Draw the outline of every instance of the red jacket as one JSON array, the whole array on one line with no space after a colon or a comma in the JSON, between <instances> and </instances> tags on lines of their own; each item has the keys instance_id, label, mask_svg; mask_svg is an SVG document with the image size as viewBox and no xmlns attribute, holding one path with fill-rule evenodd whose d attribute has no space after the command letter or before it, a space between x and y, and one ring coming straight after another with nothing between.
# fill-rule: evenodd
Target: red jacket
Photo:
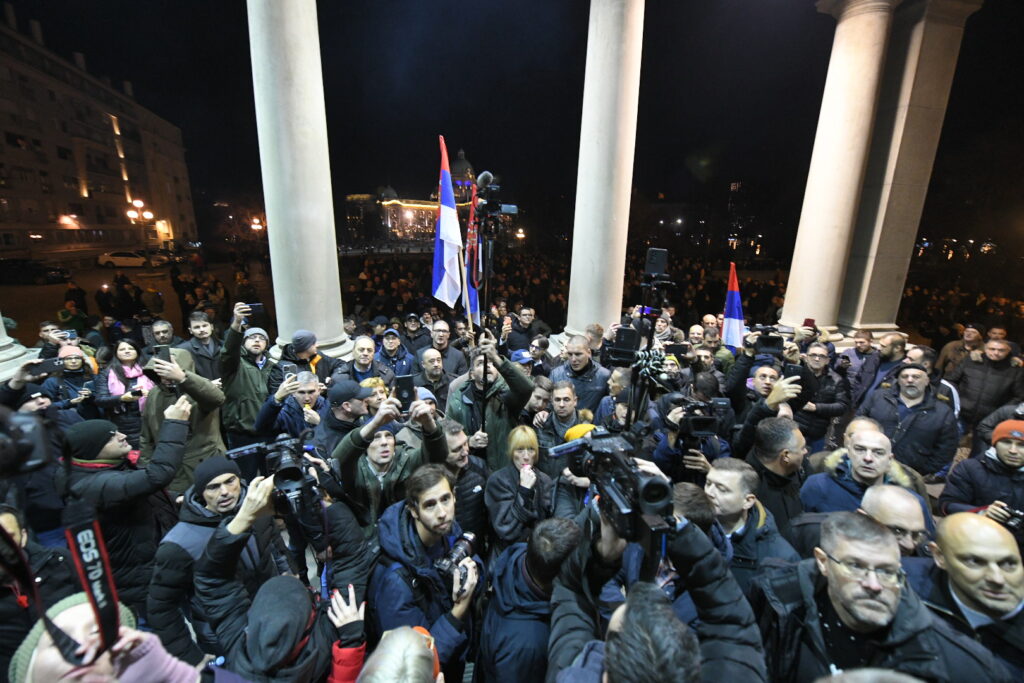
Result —
<instances>
[{"instance_id":1,"label":"red jacket","mask_svg":"<svg viewBox=\"0 0 1024 683\"><path fill-rule=\"evenodd\" d=\"M366 647L365 642L354 648L344 648L336 641L332 647L332 668L326 683L355 683L363 665Z\"/></svg>"}]
</instances>

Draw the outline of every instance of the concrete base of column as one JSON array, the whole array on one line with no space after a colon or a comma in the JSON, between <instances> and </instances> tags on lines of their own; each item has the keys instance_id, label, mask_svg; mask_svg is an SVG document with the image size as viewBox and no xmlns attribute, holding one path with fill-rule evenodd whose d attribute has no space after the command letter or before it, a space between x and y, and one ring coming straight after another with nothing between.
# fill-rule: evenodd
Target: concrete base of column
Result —
<instances>
[{"instance_id":1,"label":"concrete base of column","mask_svg":"<svg viewBox=\"0 0 1024 683\"><path fill-rule=\"evenodd\" d=\"M10 379L18 368L24 363L37 357L39 350L34 348L27 348L8 337L2 342L0 342L0 381L6 381Z\"/></svg>"}]
</instances>

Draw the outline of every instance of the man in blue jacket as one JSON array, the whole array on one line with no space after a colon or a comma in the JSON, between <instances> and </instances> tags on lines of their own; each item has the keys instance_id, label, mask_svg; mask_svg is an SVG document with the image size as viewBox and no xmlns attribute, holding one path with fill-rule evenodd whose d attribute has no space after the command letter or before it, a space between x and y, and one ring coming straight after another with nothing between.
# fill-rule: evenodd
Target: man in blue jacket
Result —
<instances>
[{"instance_id":1,"label":"man in blue jacket","mask_svg":"<svg viewBox=\"0 0 1024 683\"><path fill-rule=\"evenodd\" d=\"M380 558L370 580L368 625L375 636L400 626L423 626L429 630L434 639L445 680L462 681L466 653L472 634L472 605L482 564L476 556L463 558L449 578L436 568L436 562L447 555L462 533L455 519L455 501L450 476L441 464L423 465L405 480L406 500L397 502L385 510L379 522Z\"/></svg>"},{"instance_id":2,"label":"man in blue jacket","mask_svg":"<svg viewBox=\"0 0 1024 683\"><path fill-rule=\"evenodd\" d=\"M381 348L376 351L373 360L386 366L391 369L395 376L408 375L413 374L413 367L415 363L415 357L403 346L399 332L393 328L388 328L382 335Z\"/></svg>"},{"instance_id":3,"label":"man in blue jacket","mask_svg":"<svg viewBox=\"0 0 1024 683\"><path fill-rule=\"evenodd\" d=\"M320 393L318 377L310 371L301 371L297 376L282 383L273 394L267 397L258 414L254 426L254 432L270 437L285 433L297 438L305 430L315 430L330 408L329 403Z\"/></svg>"},{"instance_id":4,"label":"man in blue jacket","mask_svg":"<svg viewBox=\"0 0 1024 683\"><path fill-rule=\"evenodd\" d=\"M494 563L492 575L493 595L484 618L479 648L474 670L474 681L517 683L521 681L543 681L547 670L549 627L551 611L550 600L554 582L566 557L574 551L581 538L581 530L573 520L552 517L535 526L528 542L513 544L502 553Z\"/></svg>"}]
</instances>

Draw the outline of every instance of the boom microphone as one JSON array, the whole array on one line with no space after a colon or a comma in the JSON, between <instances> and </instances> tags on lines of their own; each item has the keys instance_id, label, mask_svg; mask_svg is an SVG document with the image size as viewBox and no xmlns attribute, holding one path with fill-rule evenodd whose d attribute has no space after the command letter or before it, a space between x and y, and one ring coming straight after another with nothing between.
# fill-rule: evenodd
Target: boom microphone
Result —
<instances>
[{"instance_id":1,"label":"boom microphone","mask_svg":"<svg viewBox=\"0 0 1024 683\"><path fill-rule=\"evenodd\" d=\"M477 185L479 189L486 189L494 180L494 175L488 171L484 171L477 176Z\"/></svg>"}]
</instances>

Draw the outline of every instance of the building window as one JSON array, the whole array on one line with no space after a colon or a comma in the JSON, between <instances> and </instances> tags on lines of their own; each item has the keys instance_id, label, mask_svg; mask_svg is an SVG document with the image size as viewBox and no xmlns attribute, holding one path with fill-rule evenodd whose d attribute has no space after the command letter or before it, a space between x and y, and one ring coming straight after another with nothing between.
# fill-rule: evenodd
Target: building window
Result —
<instances>
[{"instance_id":1,"label":"building window","mask_svg":"<svg viewBox=\"0 0 1024 683\"><path fill-rule=\"evenodd\" d=\"M57 149L58 158L65 160L71 160L73 154L71 149L62 146L58 146Z\"/></svg>"}]
</instances>

